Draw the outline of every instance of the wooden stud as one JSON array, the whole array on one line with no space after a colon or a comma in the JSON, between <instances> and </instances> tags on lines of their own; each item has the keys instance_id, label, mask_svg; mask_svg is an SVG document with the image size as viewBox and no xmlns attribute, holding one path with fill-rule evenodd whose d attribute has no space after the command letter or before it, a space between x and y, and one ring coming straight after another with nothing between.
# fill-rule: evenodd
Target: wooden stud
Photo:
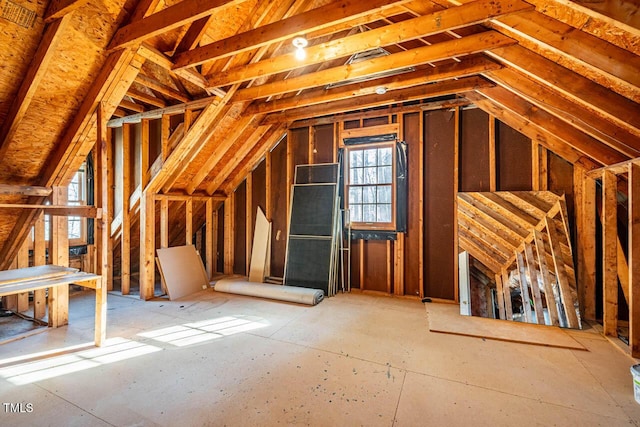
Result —
<instances>
[{"instance_id":1,"label":"wooden stud","mask_svg":"<svg viewBox=\"0 0 640 427\"><path fill-rule=\"evenodd\" d=\"M141 140L140 153L141 151L140 160L140 175L139 180L142 189L144 189L149 181L150 177L149 176L150 157L149 149L150 143L149 136L149 120L141 120Z\"/></svg>"},{"instance_id":2,"label":"wooden stud","mask_svg":"<svg viewBox=\"0 0 640 427\"><path fill-rule=\"evenodd\" d=\"M617 251L617 179L616 175L608 171L604 171L602 178L603 195L602 208L602 216L603 272L603 325L605 335L617 337L618 305Z\"/></svg>"},{"instance_id":3,"label":"wooden stud","mask_svg":"<svg viewBox=\"0 0 640 427\"><path fill-rule=\"evenodd\" d=\"M511 291L509 283L509 275L507 269L503 267L502 271L502 275L503 295L505 307L505 320L513 320L513 313L512 306Z\"/></svg>"},{"instance_id":4,"label":"wooden stud","mask_svg":"<svg viewBox=\"0 0 640 427\"><path fill-rule=\"evenodd\" d=\"M456 106L454 117L454 146L453 159L454 163L453 168L453 199L454 203L453 214L453 224L458 224L457 216L458 206L457 207L459 184L459 156L460 134L460 108ZM458 252L459 245L458 236L458 227L453 226L453 233L454 242L453 247L453 265L454 269L453 273L454 291L454 300L459 303L459 290L458 259L459 261Z\"/></svg>"},{"instance_id":5,"label":"wooden stud","mask_svg":"<svg viewBox=\"0 0 640 427\"><path fill-rule=\"evenodd\" d=\"M170 153L170 149L169 142L171 134L170 121L171 116L167 115L163 115L161 121L161 142L162 162L166 161Z\"/></svg>"},{"instance_id":6,"label":"wooden stud","mask_svg":"<svg viewBox=\"0 0 640 427\"><path fill-rule=\"evenodd\" d=\"M532 312L530 302L531 302L525 269L522 253L516 251L516 259L519 276L521 295L522 304L524 313L525 321L528 323L532 323Z\"/></svg>"},{"instance_id":7,"label":"wooden stud","mask_svg":"<svg viewBox=\"0 0 640 427\"><path fill-rule=\"evenodd\" d=\"M154 257L155 251L155 202L154 195L145 190L142 195L140 201L140 298L146 300L153 298L155 290L155 261Z\"/></svg>"},{"instance_id":8,"label":"wooden stud","mask_svg":"<svg viewBox=\"0 0 640 427\"><path fill-rule=\"evenodd\" d=\"M214 218L213 199L206 200L206 207L205 244L206 264L206 268L208 279L212 278L213 274L216 270L217 261L217 257L215 253L214 242L214 232L217 232L217 212Z\"/></svg>"},{"instance_id":9,"label":"wooden stud","mask_svg":"<svg viewBox=\"0 0 640 427\"><path fill-rule=\"evenodd\" d=\"M25 240L20 249L17 255L17 268L24 268L29 267L29 249L30 237ZM29 296L28 292L24 292L17 295L17 311L21 313L27 311L29 308Z\"/></svg>"},{"instance_id":10,"label":"wooden stud","mask_svg":"<svg viewBox=\"0 0 640 427\"><path fill-rule=\"evenodd\" d=\"M250 265L252 249L254 225L253 224L252 190L253 184L253 173L249 173L246 178L245 222L246 225L245 230L245 274L249 276Z\"/></svg>"},{"instance_id":11,"label":"wooden stud","mask_svg":"<svg viewBox=\"0 0 640 427\"><path fill-rule=\"evenodd\" d=\"M169 248L169 200L163 197L160 201L160 248Z\"/></svg>"},{"instance_id":12,"label":"wooden stud","mask_svg":"<svg viewBox=\"0 0 640 427\"><path fill-rule=\"evenodd\" d=\"M418 239L419 261L419 294L420 298L424 298L424 159L424 134L425 136L423 114L420 112L419 144L417 156L420 160L419 162L418 179L419 183L418 188L419 207L418 222L418 229L419 235Z\"/></svg>"},{"instance_id":13,"label":"wooden stud","mask_svg":"<svg viewBox=\"0 0 640 427\"><path fill-rule=\"evenodd\" d=\"M34 266L41 266L46 264L46 246L45 231L44 214L40 213L34 225L33 262ZM39 319L43 319L46 312L46 291L42 289L34 291L34 298L33 302L34 310L34 318Z\"/></svg>"},{"instance_id":14,"label":"wooden stud","mask_svg":"<svg viewBox=\"0 0 640 427\"><path fill-rule=\"evenodd\" d=\"M501 274L495 274L496 286L496 294L497 298L499 315L499 319L505 320L505 316L504 295L502 278ZM493 313L493 310L490 311Z\"/></svg>"},{"instance_id":15,"label":"wooden stud","mask_svg":"<svg viewBox=\"0 0 640 427\"><path fill-rule=\"evenodd\" d=\"M536 250L537 258L543 283L543 287L545 291L545 298L550 319L552 325L557 326L559 325L559 320L558 307L555 299L550 272L546 260L546 253L544 241L544 236L542 232L534 228L534 239Z\"/></svg>"},{"instance_id":16,"label":"wooden stud","mask_svg":"<svg viewBox=\"0 0 640 427\"><path fill-rule=\"evenodd\" d=\"M528 275L530 280L531 288L535 310L537 324L544 325L545 323L543 308L537 272L536 268L536 264L532 247L530 243L524 245L525 252L524 252Z\"/></svg>"},{"instance_id":17,"label":"wooden stud","mask_svg":"<svg viewBox=\"0 0 640 427\"><path fill-rule=\"evenodd\" d=\"M185 203L185 245L189 245L193 244L193 198L188 198Z\"/></svg>"},{"instance_id":18,"label":"wooden stud","mask_svg":"<svg viewBox=\"0 0 640 427\"><path fill-rule=\"evenodd\" d=\"M121 291L123 295L129 294L130 290L131 262L131 228L130 205L131 181L131 140L130 136L131 130L131 125L124 125L122 135L122 163L123 167L121 176L122 200L122 218L120 246L121 250Z\"/></svg>"},{"instance_id":19,"label":"wooden stud","mask_svg":"<svg viewBox=\"0 0 640 427\"><path fill-rule=\"evenodd\" d=\"M393 290L395 295L401 296L405 294L405 273L404 268L405 256L404 258L405 250L405 233L398 233L394 245L394 279Z\"/></svg>"},{"instance_id":20,"label":"wooden stud","mask_svg":"<svg viewBox=\"0 0 640 427\"><path fill-rule=\"evenodd\" d=\"M224 274L228 275L233 274L234 258L234 242L235 234L234 213L235 191L226 199L224 209L224 226L225 230L224 249Z\"/></svg>"},{"instance_id":21,"label":"wooden stud","mask_svg":"<svg viewBox=\"0 0 640 427\"><path fill-rule=\"evenodd\" d=\"M364 239L360 239L359 242L359 288L361 291L364 290L365 276L365 272L364 268L365 266L364 249L365 243Z\"/></svg>"},{"instance_id":22,"label":"wooden stud","mask_svg":"<svg viewBox=\"0 0 640 427\"><path fill-rule=\"evenodd\" d=\"M386 269L385 267L386 273L386 286L387 294L392 294L392 267L394 263L394 258L392 255L391 245L391 241L386 240L386 254L385 259ZM395 294L395 289L394 292Z\"/></svg>"},{"instance_id":23,"label":"wooden stud","mask_svg":"<svg viewBox=\"0 0 640 427\"><path fill-rule=\"evenodd\" d=\"M628 181L629 189L628 208L629 212L628 225L628 238L629 242L628 251L629 279L629 342L631 357L640 358L640 164L636 163L629 164Z\"/></svg>"},{"instance_id":24,"label":"wooden stud","mask_svg":"<svg viewBox=\"0 0 640 427\"><path fill-rule=\"evenodd\" d=\"M496 154L497 156L496 147L496 121L495 116L489 114L489 130L488 134L489 142L488 140L489 146L489 191L493 192L497 190L497 169Z\"/></svg>"},{"instance_id":25,"label":"wooden stud","mask_svg":"<svg viewBox=\"0 0 640 427\"><path fill-rule=\"evenodd\" d=\"M68 222L66 217L52 216L51 221L51 228L52 234L50 239L52 264L67 267L69 263ZM68 324L69 285L56 286L49 289L49 326L56 328ZM53 188L52 199L52 204L65 204L67 201L67 187L56 187Z\"/></svg>"}]
</instances>

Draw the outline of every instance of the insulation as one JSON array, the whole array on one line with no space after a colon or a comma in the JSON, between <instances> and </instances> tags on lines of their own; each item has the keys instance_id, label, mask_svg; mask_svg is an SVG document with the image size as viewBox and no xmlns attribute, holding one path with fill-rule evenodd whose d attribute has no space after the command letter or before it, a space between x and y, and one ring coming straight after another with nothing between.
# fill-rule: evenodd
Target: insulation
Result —
<instances>
[{"instance_id":1,"label":"insulation","mask_svg":"<svg viewBox=\"0 0 640 427\"><path fill-rule=\"evenodd\" d=\"M227 293L265 298L289 302L311 305L315 305L322 301L324 297L324 293L322 290L288 286L254 283L243 280L223 279L216 282L214 286L215 291Z\"/></svg>"}]
</instances>

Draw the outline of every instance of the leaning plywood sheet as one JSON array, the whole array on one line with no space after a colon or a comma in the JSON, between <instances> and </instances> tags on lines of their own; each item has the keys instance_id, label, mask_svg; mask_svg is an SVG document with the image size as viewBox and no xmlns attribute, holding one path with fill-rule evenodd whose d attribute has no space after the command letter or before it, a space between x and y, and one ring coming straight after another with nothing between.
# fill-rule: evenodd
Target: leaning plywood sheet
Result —
<instances>
[{"instance_id":1,"label":"leaning plywood sheet","mask_svg":"<svg viewBox=\"0 0 640 427\"><path fill-rule=\"evenodd\" d=\"M268 258L271 233L271 224L258 206L257 211L252 250L249 277L249 281L261 283L264 281L267 263L270 258Z\"/></svg>"},{"instance_id":2,"label":"leaning plywood sheet","mask_svg":"<svg viewBox=\"0 0 640 427\"><path fill-rule=\"evenodd\" d=\"M208 282L205 270L200 257L196 251L194 245L187 245L162 249L157 249L158 261L166 287L169 299L174 300L192 294L208 287Z\"/></svg>"},{"instance_id":3,"label":"leaning plywood sheet","mask_svg":"<svg viewBox=\"0 0 640 427\"><path fill-rule=\"evenodd\" d=\"M582 350L587 350L566 332L559 328L533 324L490 319L486 318L459 315L459 308L457 304L446 304L430 303L425 305L429 319L429 331L505 341L554 347Z\"/></svg>"}]
</instances>

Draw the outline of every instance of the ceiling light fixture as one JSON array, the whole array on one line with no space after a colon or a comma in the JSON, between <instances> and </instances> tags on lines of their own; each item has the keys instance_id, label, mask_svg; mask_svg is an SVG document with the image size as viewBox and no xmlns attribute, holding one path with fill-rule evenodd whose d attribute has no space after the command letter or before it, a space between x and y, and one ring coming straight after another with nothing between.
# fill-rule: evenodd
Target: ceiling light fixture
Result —
<instances>
[{"instance_id":1,"label":"ceiling light fixture","mask_svg":"<svg viewBox=\"0 0 640 427\"><path fill-rule=\"evenodd\" d=\"M375 88L375 93L379 95L382 95L386 93L387 92L387 88L383 86L379 86Z\"/></svg>"},{"instance_id":2,"label":"ceiling light fixture","mask_svg":"<svg viewBox=\"0 0 640 427\"><path fill-rule=\"evenodd\" d=\"M308 45L308 41L303 37L297 37L293 39L292 43L295 48L296 48L295 53L295 58L298 60L304 60L306 57L306 51L303 49Z\"/></svg>"}]
</instances>

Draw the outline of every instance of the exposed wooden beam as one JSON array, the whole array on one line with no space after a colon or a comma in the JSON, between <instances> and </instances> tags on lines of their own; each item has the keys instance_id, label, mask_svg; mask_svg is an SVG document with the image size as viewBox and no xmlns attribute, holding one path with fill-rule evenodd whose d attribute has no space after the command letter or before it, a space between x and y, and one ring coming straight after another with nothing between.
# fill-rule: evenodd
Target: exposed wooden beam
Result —
<instances>
[{"instance_id":1,"label":"exposed wooden beam","mask_svg":"<svg viewBox=\"0 0 640 427\"><path fill-rule=\"evenodd\" d=\"M326 114L331 114L409 101L456 94L460 92L465 92L469 89L478 89L491 86L490 82L478 76L461 78L457 80L449 80L388 92L383 95L374 94L343 100L289 110L279 113L272 113L265 117L263 124L270 124L286 122Z\"/></svg>"},{"instance_id":2,"label":"exposed wooden beam","mask_svg":"<svg viewBox=\"0 0 640 427\"><path fill-rule=\"evenodd\" d=\"M411 66L415 66L449 58L472 54L502 46L512 44L513 40L496 32L489 31L483 33L419 48L413 50L373 59L354 64L331 68L327 70L311 73L288 79L273 82L240 90L236 93L235 100L251 100L321 86L340 81L373 76L378 73L401 69Z\"/></svg>"},{"instance_id":3,"label":"exposed wooden beam","mask_svg":"<svg viewBox=\"0 0 640 427\"><path fill-rule=\"evenodd\" d=\"M355 0L340 0L278 21L270 23L192 50L175 56L174 60L176 68L192 67L210 61L227 57L271 44L281 42L296 36L304 36L311 32L362 16L376 13L408 2L408 0L393 1L375 0L366 2Z\"/></svg>"},{"instance_id":4,"label":"exposed wooden beam","mask_svg":"<svg viewBox=\"0 0 640 427\"><path fill-rule=\"evenodd\" d=\"M48 26L25 75L0 129L0 158L2 158L6 152L14 135L27 111L38 87L41 81L46 74L50 62L62 37L70 22L70 16L65 16L60 19L52 23Z\"/></svg>"},{"instance_id":5,"label":"exposed wooden beam","mask_svg":"<svg viewBox=\"0 0 640 427\"><path fill-rule=\"evenodd\" d=\"M618 305L617 249L617 176L609 171L605 171L602 178L602 185L603 189L602 196L602 275L603 297L603 327L605 335L617 337Z\"/></svg>"},{"instance_id":6,"label":"exposed wooden beam","mask_svg":"<svg viewBox=\"0 0 640 427\"><path fill-rule=\"evenodd\" d=\"M166 107L166 102L163 100L152 95L147 94L143 92L130 88L126 94L132 98L138 101L160 108Z\"/></svg>"},{"instance_id":7,"label":"exposed wooden beam","mask_svg":"<svg viewBox=\"0 0 640 427\"><path fill-rule=\"evenodd\" d=\"M197 46L209 27L210 23L213 19L212 15L198 19L196 22L191 23L187 32L183 35L175 49L174 56L179 53L185 52L193 49Z\"/></svg>"},{"instance_id":8,"label":"exposed wooden beam","mask_svg":"<svg viewBox=\"0 0 640 427\"><path fill-rule=\"evenodd\" d=\"M200 88L204 89L209 86L208 81L194 69L189 69L172 71L173 65L172 61L164 54L153 47L145 43L140 45L139 52L143 57L168 71L171 76L179 77L195 85Z\"/></svg>"},{"instance_id":9,"label":"exposed wooden beam","mask_svg":"<svg viewBox=\"0 0 640 427\"><path fill-rule=\"evenodd\" d=\"M81 206L59 205L31 204L14 204L0 203L0 209L25 209L44 210L46 215L61 216L78 216L90 218L100 218L101 212L99 209L93 206Z\"/></svg>"},{"instance_id":10,"label":"exposed wooden beam","mask_svg":"<svg viewBox=\"0 0 640 427\"><path fill-rule=\"evenodd\" d=\"M529 102L501 87L493 87L495 88L481 89L478 92L505 108L506 108L528 120L532 123L554 134L570 146L599 162L603 164L612 164L627 159L628 157L575 128L568 126L560 121L559 119L543 110L537 108Z\"/></svg>"},{"instance_id":11,"label":"exposed wooden beam","mask_svg":"<svg viewBox=\"0 0 640 427\"><path fill-rule=\"evenodd\" d=\"M513 92L518 94L539 108L543 109L585 133L605 143L611 147L630 157L640 156L640 136L631 133L625 128L597 113L594 109L577 103L573 100L566 97L513 69L504 68L497 70L492 70L483 74Z\"/></svg>"},{"instance_id":12,"label":"exposed wooden beam","mask_svg":"<svg viewBox=\"0 0 640 427\"><path fill-rule=\"evenodd\" d=\"M145 111L145 107L143 105L124 99L122 99L119 104L118 106L123 109L136 112L141 113Z\"/></svg>"},{"instance_id":13,"label":"exposed wooden beam","mask_svg":"<svg viewBox=\"0 0 640 427\"><path fill-rule=\"evenodd\" d=\"M221 9L236 5L242 3L247 0L211 0L207 1L197 0L185 0L179 3L152 14L136 22L133 22L120 28L114 36L108 48L110 50L133 46L145 40L180 27L204 17L221 12Z\"/></svg>"},{"instance_id":14,"label":"exposed wooden beam","mask_svg":"<svg viewBox=\"0 0 640 427\"><path fill-rule=\"evenodd\" d=\"M137 83L168 97L179 101L185 103L191 101L191 98L187 95L173 88L163 84L156 80L142 74L139 74L135 80Z\"/></svg>"},{"instance_id":15,"label":"exposed wooden beam","mask_svg":"<svg viewBox=\"0 0 640 427\"><path fill-rule=\"evenodd\" d=\"M174 105L160 109L156 109L115 119L111 119L108 123L108 127L120 127L126 123L138 123L143 120L155 119L159 119L164 116L168 116L185 113L188 110L201 110L220 98L216 96L212 96L181 104Z\"/></svg>"},{"instance_id":16,"label":"exposed wooden beam","mask_svg":"<svg viewBox=\"0 0 640 427\"><path fill-rule=\"evenodd\" d=\"M21 185L0 184L0 195L23 196L35 196L46 197L50 195L52 191L52 187L25 186Z\"/></svg>"},{"instance_id":17,"label":"exposed wooden beam","mask_svg":"<svg viewBox=\"0 0 640 427\"><path fill-rule=\"evenodd\" d=\"M75 10L84 5L89 1L87 0L52 0L47 7L44 17L44 22L47 24L52 22L57 19L62 18L68 15Z\"/></svg>"},{"instance_id":18,"label":"exposed wooden beam","mask_svg":"<svg viewBox=\"0 0 640 427\"><path fill-rule=\"evenodd\" d=\"M640 105L576 73L521 46L516 45L492 50L488 54L493 57L546 86L550 87L564 96L590 108L607 118L616 122L618 126L626 128L628 132L640 137Z\"/></svg>"},{"instance_id":19,"label":"exposed wooden beam","mask_svg":"<svg viewBox=\"0 0 640 427\"><path fill-rule=\"evenodd\" d=\"M474 56L456 62L400 75L328 89L319 89L306 92L289 97L261 103L255 103L247 108L246 114L269 113L345 99L373 94L378 86L382 86L389 90L403 89L409 87L447 79L465 77L487 71L502 68L499 64L483 56Z\"/></svg>"},{"instance_id":20,"label":"exposed wooden beam","mask_svg":"<svg viewBox=\"0 0 640 427\"><path fill-rule=\"evenodd\" d=\"M307 66L349 56L366 50L411 40L430 35L485 21L494 16L515 12L532 8L529 4L522 2L511 2L488 0L479 0L467 5L448 9L361 33L312 46L306 49L306 58L302 61L297 60L294 53L270 58L253 64L240 67L219 73L208 80L212 86L221 86L293 70L302 66ZM392 64L391 57L380 59L389 60L387 64ZM419 57L419 52L414 56Z\"/></svg>"}]
</instances>

